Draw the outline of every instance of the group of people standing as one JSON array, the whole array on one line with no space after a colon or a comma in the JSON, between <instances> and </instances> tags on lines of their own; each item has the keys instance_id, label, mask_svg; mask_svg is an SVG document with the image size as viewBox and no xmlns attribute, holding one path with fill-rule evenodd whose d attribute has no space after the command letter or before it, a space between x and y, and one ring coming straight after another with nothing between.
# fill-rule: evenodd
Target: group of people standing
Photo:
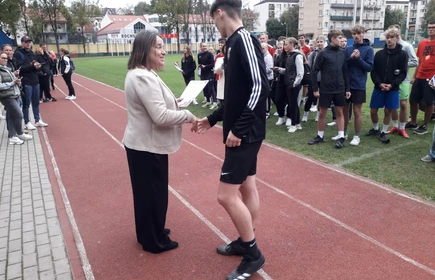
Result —
<instances>
[{"instance_id":1,"label":"group of people standing","mask_svg":"<svg viewBox=\"0 0 435 280\"><path fill-rule=\"evenodd\" d=\"M33 41L28 35L21 38L21 46L17 48L14 53L12 46L6 44L2 46L0 66L1 70L0 91L0 101L4 107L7 115L3 116L0 110L0 116L7 121L9 144L23 144L25 140L31 140L33 136L23 133L24 129L28 131L37 129L35 127L44 127L48 125L40 118L40 103L57 101L51 94L51 90L55 90L54 79L53 77L58 75L58 70L65 81L69 89L69 94L65 99L75 99L75 94L71 79L72 72L71 65L67 50L61 48L59 61L57 64L57 57L54 53L47 50L47 45L43 43L33 51L32 45ZM30 122L29 110L31 104L35 123ZM24 128L22 124L24 118Z\"/></svg>"}]
</instances>

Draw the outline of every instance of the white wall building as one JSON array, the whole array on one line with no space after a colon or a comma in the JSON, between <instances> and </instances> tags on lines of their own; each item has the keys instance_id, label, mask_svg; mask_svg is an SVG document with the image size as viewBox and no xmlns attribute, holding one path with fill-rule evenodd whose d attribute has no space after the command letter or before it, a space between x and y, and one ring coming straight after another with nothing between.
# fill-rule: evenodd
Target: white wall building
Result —
<instances>
[{"instance_id":1,"label":"white wall building","mask_svg":"<svg viewBox=\"0 0 435 280\"><path fill-rule=\"evenodd\" d=\"M282 13L292 6L298 5L299 0L263 0L254 6L254 13L258 14L258 24L254 28L254 32L262 32L266 31L266 23L268 19L273 18L279 19Z\"/></svg>"}]
</instances>

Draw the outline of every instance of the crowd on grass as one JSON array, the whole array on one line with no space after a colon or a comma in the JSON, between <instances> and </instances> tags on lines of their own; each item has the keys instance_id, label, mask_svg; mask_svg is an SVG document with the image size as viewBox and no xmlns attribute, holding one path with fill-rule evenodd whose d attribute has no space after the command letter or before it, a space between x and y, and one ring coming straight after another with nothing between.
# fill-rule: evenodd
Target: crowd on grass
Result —
<instances>
[{"instance_id":1,"label":"crowd on grass","mask_svg":"<svg viewBox=\"0 0 435 280\"><path fill-rule=\"evenodd\" d=\"M270 118L271 103L276 107L277 126L285 126L290 134L302 129L302 123L308 121L310 112L315 113L314 118L318 125L317 135L307 143L311 145L324 143L326 125L337 127L337 135L332 137L336 148L343 148L349 136L348 129L350 121L353 116L354 128L349 144L355 147L361 143L361 135L378 137L381 142L386 144L390 143L389 135L396 134L408 139L410 130L416 135L428 134L428 124L435 116L434 108L435 96L434 78L435 72L435 22L428 24L429 38L421 40L416 53L412 45L401 39L400 26L393 25L382 35L386 45L375 54L369 40L365 38L365 27L357 25L352 28L353 44L347 46L347 40L340 31L332 30L327 37L319 36L312 41L301 35L296 38L279 37L276 46L271 45L267 33L262 33L259 37L263 51L267 74L270 86L266 118ZM201 79L210 81L203 90L204 96L202 107L215 110L223 100L223 93L225 75L223 59L225 52L225 39L220 39L217 53L203 41L200 46L200 51L195 59L189 46L185 47L181 63L181 68L186 85L195 78L195 70ZM374 128L362 133L362 106L366 101L370 102L370 118ZM369 77L373 83L374 87L370 100L366 100L366 82ZM425 162L435 162L435 148L433 144L429 154L420 159ZM421 124L417 125L417 117L419 109L425 113ZM383 108L383 116L380 124L378 110ZM409 69L416 67L415 74L411 77ZM331 122L326 121L329 110L331 114ZM299 109L303 105L303 116Z\"/></svg>"},{"instance_id":2,"label":"crowd on grass","mask_svg":"<svg viewBox=\"0 0 435 280\"><path fill-rule=\"evenodd\" d=\"M29 131L34 130L38 127L46 127L48 124L43 121L40 116L40 103L53 102L58 100L52 96L52 91L56 89L54 82L54 77L60 75L62 76L69 90L69 95L64 99L74 100L76 97L73 85L71 79L74 68L74 64L69 56L69 51L61 48L58 56L52 51L47 51L47 45L43 43L36 48L33 48L32 39L28 36L21 37L21 46L17 48L14 53L12 46L8 44L3 45L0 54L0 101L4 108L0 108L0 120L6 121L8 132L9 145L20 145L27 141L33 139ZM32 105L34 123L30 121L29 110Z\"/></svg>"}]
</instances>

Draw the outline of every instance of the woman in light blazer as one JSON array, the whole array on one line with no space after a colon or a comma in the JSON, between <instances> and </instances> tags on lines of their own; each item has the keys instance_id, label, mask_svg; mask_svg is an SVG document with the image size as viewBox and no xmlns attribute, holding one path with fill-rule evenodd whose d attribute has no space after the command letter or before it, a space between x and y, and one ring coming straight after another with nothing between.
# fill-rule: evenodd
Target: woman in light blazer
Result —
<instances>
[{"instance_id":1,"label":"woman in light blazer","mask_svg":"<svg viewBox=\"0 0 435 280\"><path fill-rule=\"evenodd\" d=\"M159 253L177 248L179 244L169 238L170 229L165 229L166 216L168 204L168 154L173 153L180 148L182 137L182 123L196 123L196 117L187 110L180 110L176 98L171 91L155 72L163 68L165 60L165 51L163 47L163 41L155 31L146 30L138 33L133 44L133 49L128 62L128 71L125 81L125 91L127 104L128 122L125 132L123 141L126 150L133 192L135 221L137 241L141 244L144 250L153 253Z\"/></svg>"}]
</instances>

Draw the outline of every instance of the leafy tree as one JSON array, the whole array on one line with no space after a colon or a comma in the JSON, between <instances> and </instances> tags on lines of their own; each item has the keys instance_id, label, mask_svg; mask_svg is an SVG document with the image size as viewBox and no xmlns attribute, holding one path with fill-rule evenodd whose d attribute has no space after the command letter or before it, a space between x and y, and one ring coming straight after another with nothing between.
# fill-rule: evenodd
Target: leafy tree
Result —
<instances>
[{"instance_id":1,"label":"leafy tree","mask_svg":"<svg viewBox=\"0 0 435 280\"><path fill-rule=\"evenodd\" d=\"M242 21L244 26L248 31L252 31L254 30L256 25L258 25L258 18L259 14L257 13L256 13L248 7L242 9Z\"/></svg>"},{"instance_id":2,"label":"leafy tree","mask_svg":"<svg viewBox=\"0 0 435 280\"><path fill-rule=\"evenodd\" d=\"M266 30L268 34L270 39L285 35L286 31L286 26L276 18L270 18L270 19L266 21Z\"/></svg>"},{"instance_id":3,"label":"leafy tree","mask_svg":"<svg viewBox=\"0 0 435 280\"><path fill-rule=\"evenodd\" d=\"M427 38L428 36L427 30L427 26L430 21L435 21L435 0L430 0L427 5L426 8L427 10L423 18L422 24L421 27L422 30L421 35L422 37Z\"/></svg>"},{"instance_id":4,"label":"leafy tree","mask_svg":"<svg viewBox=\"0 0 435 280\"><path fill-rule=\"evenodd\" d=\"M169 32L175 30L177 34L180 34L179 25L181 20L180 15L189 14L189 0L156 0L154 12L159 15L159 20L162 24L166 26ZM179 38L177 38L177 48L180 52L180 47Z\"/></svg>"},{"instance_id":5,"label":"leafy tree","mask_svg":"<svg viewBox=\"0 0 435 280\"><path fill-rule=\"evenodd\" d=\"M44 20L44 21L49 23L50 24L52 28L54 33L57 50L59 53L59 43L58 28L58 23L60 19L62 16L61 11L65 0L36 0L38 5L41 16Z\"/></svg>"},{"instance_id":6,"label":"leafy tree","mask_svg":"<svg viewBox=\"0 0 435 280\"><path fill-rule=\"evenodd\" d=\"M388 27L394 24L397 24L401 26L402 28L406 26L405 15L402 10L396 9L391 9L390 6L387 6L385 13L384 28L385 30L389 28Z\"/></svg>"},{"instance_id":7,"label":"leafy tree","mask_svg":"<svg viewBox=\"0 0 435 280\"><path fill-rule=\"evenodd\" d=\"M137 15L152 14L153 12L152 5L145 2L141 1L143 2L138 2L138 3L134 8L134 14Z\"/></svg>"},{"instance_id":8,"label":"leafy tree","mask_svg":"<svg viewBox=\"0 0 435 280\"><path fill-rule=\"evenodd\" d=\"M20 15L20 1L12 0L5 0L0 2L0 10L3 11L8 11L0 13L0 24L2 29L3 29L3 25L7 25L12 30L2 30L9 34L9 36L12 35L16 40L17 26Z\"/></svg>"},{"instance_id":9,"label":"leafy tree","mask_svg":"<svg viewBox=\"0 0 435 280\"><path fill-rule=\"evenodd\" d=\"M28 16L31 21L31 25L30 26L28 21L28 31L27 35L31 36L35 43L42 43L43 39L44 29L44 17L43 13L41 13L39 5L37 1L35 1L37 0L33 1L29 7L29 9L25 11L25 16L27 17Z\"/></svg>"},{"instance_id":10,"label":"leafy tree","mask_svg":"<svg viewBox=\"0 0 435 280\"><path fill-rule=\"evenodd\" d=\"M285 11L282 14L280 18L281 23L283 24L285 29L284 33L281 33L279 36L285 35L289 37L297 37L298 33L299 21L299 7L300 6L296 5L294 6L289 8Z\"/></svg>"},{"instance_id":11,"label":"leafy tree","mask_svg":"<svg viewBox=\"0 0 435 280\"><path fill-rule=\"evenodd\" d=\"M71 3L71 13L73 17L75 24L80 27L81 31L81 39L83 47L84 53L86 55L86 45L87 39L84 33L85 26L91 24L91 18L101 15L101 11L98 7L98 0L96 3L91 0L79 0Z\"/></svg>"}]
</instances>

